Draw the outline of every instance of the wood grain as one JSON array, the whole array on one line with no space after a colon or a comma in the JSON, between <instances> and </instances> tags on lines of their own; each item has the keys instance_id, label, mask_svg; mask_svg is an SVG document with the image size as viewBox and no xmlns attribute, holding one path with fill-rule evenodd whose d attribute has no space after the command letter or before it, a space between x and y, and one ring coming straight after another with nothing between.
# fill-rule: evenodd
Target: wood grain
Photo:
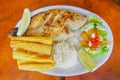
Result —
<instances>
[{"instance_id":1,"label":"wood grain","mask_svg":"<svg viewBox=\"0 0 120 80\"><path fill-rule=\"evenodd\" d=\"M67 77L64 79L69 80L120 80L120 40L120 6L119 2L116 2L120 0L113 0L0 0L0 80L59 80L61 79L57 76L52 76L36 72L23 71L19 70L18 70L16 62L12 57L12 49L11 49L9 44L10 42L10 40L7 35L8 30L9 30L14 27L21 17L22 15L23 10L27 7L32 11L38 8L51 5L69 5L76 6L87 9L99 15L107 21L108 23L109 24L114 36L114 48L112 54L105 64L99 68L99 69L92 73L88 73L83 75L71 77Z\"/></svg>"}]
</instances>

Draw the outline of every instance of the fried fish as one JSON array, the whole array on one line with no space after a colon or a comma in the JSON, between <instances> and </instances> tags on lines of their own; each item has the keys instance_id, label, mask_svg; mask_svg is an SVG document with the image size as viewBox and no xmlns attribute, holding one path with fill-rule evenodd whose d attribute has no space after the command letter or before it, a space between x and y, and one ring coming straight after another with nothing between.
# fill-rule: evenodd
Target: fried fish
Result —
<instances>
[{"instance_id":1,"label":"fried fish","mask_svg":"<svg viewBox=\"0 0 120 80\"><path fill-rule=\"evenodd\" d=\"M77 30L86 23L87 19L87 17L77 13L62 9L51 9L53 10L49 10L44 12L39 13L36 15L32 17L31 22L28 29L24 35L37 36L45 36L58 37L58 36L61 38L57 38L60 40L65 38L63 37L58 35L60 35L64 33L66 36L66 38L72 37L70 36L75 33L72 32L75 30Z\"/></svg>"}]
</instances>

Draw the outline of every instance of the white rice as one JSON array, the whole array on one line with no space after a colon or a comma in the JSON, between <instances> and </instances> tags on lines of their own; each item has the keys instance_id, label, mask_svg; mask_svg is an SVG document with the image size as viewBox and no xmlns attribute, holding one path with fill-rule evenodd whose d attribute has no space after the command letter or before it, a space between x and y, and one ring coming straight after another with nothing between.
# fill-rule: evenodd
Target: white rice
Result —
<instances>
[{"instance_id":1,"label":"white rice","mask_svg":"<svg viewBox=\"0 0 120 80\"><path fill-rule=\"evenodd\" d=\"M53 57L56 63L56 66L62 68L67 68L71 67L76 63L77 59L77 53L74 47L70 46L67 42L63 41L63 42L58 43L53 46Z\"/></svg>"}]
</instances>

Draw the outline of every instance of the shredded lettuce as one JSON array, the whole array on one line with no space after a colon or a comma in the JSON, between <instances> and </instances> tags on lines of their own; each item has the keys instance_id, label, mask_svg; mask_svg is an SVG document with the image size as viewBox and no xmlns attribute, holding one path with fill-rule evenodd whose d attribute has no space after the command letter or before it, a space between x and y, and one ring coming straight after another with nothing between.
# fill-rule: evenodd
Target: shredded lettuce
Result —
<instances>
[{"instance_id":1,"label":"shredded lettuce","mask_svg":"<svg viewBox=\"0 0 120 80\"><path fill-rule=\"evenodd\" d=\"M84 51L90 55L90 57L94 58L104 54L108 52L109 50L109 46L105 45L100 47L98 48L100 49L93 50L93 51L89 49L85 48L82 48L83 52ZM94 54L93 55L93 53L94 53Z\"/></svg>"},{"instance_id":2,"label":"shredded lettuce","mask_svg":"<svg viewBox=\"0 0 120 80\"><path fill-rule=\"evenodd\" d=\"M102 30L101 29L100 34L103 38L105 41L107 37L107 35L108 33L104 30Z\"/></svg>"},{"instance_id":3,"label":"shredded lettuce","mask_svg":"<svg viewBox=\"0 0 120 80\"><path fill-rule=\"evenodd\" d=\"M87 26L86 24L82 29L81 27L81 31L86 31L86 32L93 28L95 29L99 29L100 31L100 36L104 39L102 40L107 40L107 36L108 34L106 30L106 29L102 23L103 22L99 19L100 18L95 15L91 15L91 17L90 15L87 22ZM105 44L106 45L101 45L97 48L94 50L89 49L91 48L86 48L82 46L81 45L82 50L89 54L92 58L94 58L104 54L108 52L109 50L109 45Z\"/></svg>"},{"instance_id":4,"label":"shredded lettuce","mask_svg":"<svg viewBox=\"0 0 120 80\"><path fill-rule=\"evenodd\" d=\"M87 24L88 23L93 22L100 23L98 24L102 25L102 21L95 15L90 15L92 16L89 16Z\"/></svg>"},{"instance_id":5,"label":"shredded lettuce","mask_svg":"<svg viewBox=\"0 0 120 80\"><path fill-rule=\"evenodd\" d=\"M91 15L88 20L89 21L98 20L98 17L94 15Z\"/></svg>"}]
</instances>

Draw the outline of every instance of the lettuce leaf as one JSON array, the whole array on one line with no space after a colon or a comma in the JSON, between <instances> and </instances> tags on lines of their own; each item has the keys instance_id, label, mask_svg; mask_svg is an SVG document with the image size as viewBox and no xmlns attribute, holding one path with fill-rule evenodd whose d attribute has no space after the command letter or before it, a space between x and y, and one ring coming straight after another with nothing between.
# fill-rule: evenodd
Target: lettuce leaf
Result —
<instances>
[{"instance_id":1,"label":"lettuce leaf","mask_svg":"<svg viewBox=\"0 0 120 80\"><path fill-rule=\"evenodd\" d=\"M107 35L108 33L104 30L102 30L101 29L100 34L103 38L105 41L107 37Z\"/></svg>"},{"instance_id":2,"label":"lettuce leaf","mask_svg":"<svg viewBox=\"0 0 120 80\"><path fill-rule=\"evenodd\" d=\"M95 15L90 15L88 19L87 23L93 22L100 23L98 24L102 25L102 21Z\"/></svg>"},{"instance_id":3,"label":"lettuce leaf","mask_svg":"<svg viewBox=\"0 0 120 80\"><path fill-rule=\"evenodd\" d=\"M106 53L109 51L109 46L105 45L103 47L102 45L99 49L95 50L92 51L92 50L86 48L82 48L84 52L85 51L87 53L93 58L97 57ZM94 54L93 55L93 53L94 53Z\"/></svg>"}]
</instances>

